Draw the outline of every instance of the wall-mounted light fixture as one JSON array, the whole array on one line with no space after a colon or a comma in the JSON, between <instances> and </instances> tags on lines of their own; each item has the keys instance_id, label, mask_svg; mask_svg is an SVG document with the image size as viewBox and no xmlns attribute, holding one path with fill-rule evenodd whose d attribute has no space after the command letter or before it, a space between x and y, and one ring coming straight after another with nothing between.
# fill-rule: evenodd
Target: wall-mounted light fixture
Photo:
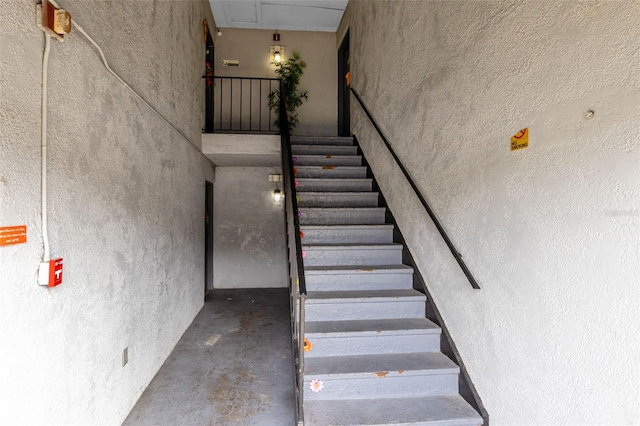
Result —
<instances>
[{"instance_id":1,"label":"wall-mounted light fixture","mask_svg":"<svg viewBox=\"0 0 640 426\"><path fill-rule=\"evenodd\" d=\"M285 55L283 46L270 46L270 62L280 62L284 60Z\"/></svg>"},{"instance_id":2,"label":"wall-mounted light fixture","mask_svg":"<svg viewBox=\"0 0 640 426\"><path fill-rule=\"evenodd\" d=\"M275 203L279 203L282 199L283 195L279 188L273 191L273 199Z\"/></svg>"},{"instance_id":3,"label":"wall-mounted light fixture","mask_svg":"<svg viewBox=\"0 0 640 426\"><path fill-rule=\"evenodd\" d=\"M278 173L277 169L273 167L273 170L278 174L270 174L269 177L269 181L275 183L275 190L271 193L273 200L276 205L279 205L282 200L284 196L284 194L280 189L278 183L282 181L282 175Z\"/></svg>"}]
</instances>

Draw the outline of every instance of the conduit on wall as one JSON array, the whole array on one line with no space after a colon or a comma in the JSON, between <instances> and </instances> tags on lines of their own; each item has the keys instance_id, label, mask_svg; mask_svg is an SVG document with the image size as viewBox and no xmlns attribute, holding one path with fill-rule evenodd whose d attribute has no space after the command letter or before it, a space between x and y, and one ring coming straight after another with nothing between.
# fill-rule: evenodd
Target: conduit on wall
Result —
<instances>
[{"instance_id":1,"label":"conduit on wall","mask_svg":"<svg viewBox=\"0 0 640 426\"><path fill-rule=\"evenodd\" d=\"M41 112L41 194L41 218L43 242L44 249L43 258L43 262L48 262L50 259L50 250L48 232L47 186L47 97L48 75L48 63L50 48L51 36L45 33L45 45L42 63L42 89Z\"/></svg>"}]
</instances>

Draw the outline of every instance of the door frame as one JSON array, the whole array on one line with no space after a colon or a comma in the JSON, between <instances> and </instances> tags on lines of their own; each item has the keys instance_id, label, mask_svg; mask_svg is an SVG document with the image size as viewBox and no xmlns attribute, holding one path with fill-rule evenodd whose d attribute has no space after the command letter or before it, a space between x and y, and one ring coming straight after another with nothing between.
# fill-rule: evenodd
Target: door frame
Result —
<instances>
[{"instance_id":1,"label":"door frame","mask_svg":"<svg viewBox=\"0 0 640 426\"><path fill-rule=\"evenodd\" d=\"M213 220L214 218L213 212L214 202L214 183L205 180L205 212L204 216L205 226L205 248L204 253L205 257L204 262L204 277L205 275L204 289L205 295L208 290L213 290L213 252L214 240L213 242L214 224Z\"/></svg>"},{"instance_id":2,"label":"door frame","mask_svg":"<svg viewBox=\"0 0 640 426\"><path fill-rule=\"evenodd\" d=\"M349 30L347 30L338 50L338 136L351 136L350 125L350 90L346 80L347 73L350 72L350 41Z\"/></svg>"}]
</instances>

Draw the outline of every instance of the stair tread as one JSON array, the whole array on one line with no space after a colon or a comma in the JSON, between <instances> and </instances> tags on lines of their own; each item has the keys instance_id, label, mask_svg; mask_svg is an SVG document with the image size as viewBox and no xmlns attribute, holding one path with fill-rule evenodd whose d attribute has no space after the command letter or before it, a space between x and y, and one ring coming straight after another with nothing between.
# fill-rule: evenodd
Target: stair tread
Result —
<instances>
[{"instance_id":1,"label":"stair tread","mask_svg":"<svg viewBox=\"0 0 640 426\"><path fill-rule=\"evenodd\" d=\"M339 303L342 301L351 302L355 299L369 299L377 301L393 300L397 300L401 298L408 299L420 299L425 301L426 297L424 294L412 289L396 289L388 290L359 290L337 291L319 291L307 292L306 304L321 303Z\"/></svg>"},{"instance_id":2,"label":"stair tread","mask_svg":"<svg viewBox=\"0 0 640 426\"><path fill-rule=\"evenodd\" d=\"M303 244L303 248L306 250L338 250L369 249L367 250L376 249L386 250L391 249L402 249L403 245L399 243L332 243L330 244Z\"/></svg>"},{"instance_id":3,"label":"stair tread","mask_svg":"<svg viewBox=\"0 0 640 426\"><path fill-rule=\"evenodd\" d=\"M318 177L309 178L303 177L305 178L296 178L296 180L300 182L307 181L329 181L334 182L338 181L353 182L371 182L373 178L346 178L330 177L326 177L316 178Z\"/></svg>"},{"instance_id":4,"label":"stair tread","mask_svg":"<svg viewBox=\"0 0 640 426\"><path fill-rule=\"evenodd\" d=\"M349 158L347 157L361 159L361 155L347 155L327 154L293 154L292 156L300 158L303 157L318 158L322 158L322 159L335 157L344 158ZM297 168L299 166L293 166ZM309 166L314 166L312 165L306 165Z\"/></svg>"},{"instance_id":5,"label":"stair tread","mask_svg":"<svg viewBox=\"0 0 640 426\"><path fill-rule=\"evenodd\" d=\"M352 274L383 273L405 273L409 274L413 273L413 268L407 265L401 264L395 264L393 265L339 265L317 266L304 266L305 274L344 274L348 273Z\"/></svg>"},{"instance_id":6,"label":"stair tread","mask_svg":"<svg viewBox=\"0 0 640 426\"><path fill-rule=\"evenodd\" d=\"M329 143L325 144L315 144L311 145L307 144L293 144L292 142L291 147L292 151L295 151L296 148L324 148L328 150L337 148L338 149L342 149L351 151L355 149L357 150L357 146L353 145L349 145L333 144Z\"/></svg>"},{"instance_id":7,"label":"stair tread","mask_svg":"<svg viewBox=\"0 0 640 426\"><path fill-rule=\"evenodd\" d=\"M359 166L337 165L333 166L321 165L300 165L293 168L300 170L309 170L313 169L328 170L346 169L351 170L366 170L367 166Z\"/></svg>"},{"instance_id":8,"label":"stair tread","mask_svg":"<svg viewBox=\"0 0 640 426\"><path fill-rule=\"evenodd\" d=\"M322 321L312 322L307 325L305 329L305 336L308 337L337 333L370 334L377 336L386 332L391 332L403 334L430 333L439 334L441 330L435 323L426 318L402 318L400 319L383 319L361 320L339 321Z\"/></svg>"},{"instance_id":9,"label":"stair tread","mask_svg":"<svg viewBox=\"0 0 640 426\"><path fill-rule=\"evenodd\" d=\"M348 211L371 212L375 212L386 211L386 207L299 207L298 210L307 211L313 210L314 211L322 211L326 212L335 211L342 211L340 212Z\"/></svg>"},{"instance_id":10,"label":"stair tread","mask_svg":"<svg viewBox=\"0 0 640 426\"><path fill-rule=\"evenodd\" d=\"M410 398L368 399L313 400L305 402L305 424L309 426L332 425L336 426L345 425L354 425L367 426L392 424L445 426L449 424L462 425L480 425L484 421L471 406L459 395L439 395Z\"/></svg>"},{"instance_id":11,"label":"stair tread","mask_svg":"<svg viewBox=\"0 0 640 426\"><path fill-rule=\"evenodd\" d=\"M300 225L301 229L316 229L320 230L329 229L337 230L342 229L348 230L365 229L375 228L388 229L393 229L395 225L391 224L356 224L352 225L346 224L344 225Z\"/></svg>"},{"instance_id":12,"label":"stair tread","mask_svg":"<svg viewBox=\"0 0 640 426\"><path fill-rule=\"evenodd\" d=\"M359 196L373 194L377 196L380 192L368 191L320 191L314 190L312 191L296 191L298 195L304 194L308 196L312 195L331 196Z\"/></svg>"},{"instance_id":13,"label":"stair tread","mask_svg":"<svg viewBox=\"0 0 640 426\"><path fill-rule=\"evenodd\" d=\"M372 375L380 378L393 377L402 377L414 375L441 374L459 374L459 367L445 355L440 352L420 352L418 353L380 354L368 355L334 356L320 357L310 357L305 360L305 375L321 375L326 377L339 376L343 378L350 376Z\"/></svg>"},{"instance_id":14,"label":"stair tread","mask_svg":"<svg viewBox=\"0 0 640 426\"><path fill-rule=\"evenodd\" d=\"M330 142L334 144L338 144L341 146L354 146L352 137L341 137L329 136L325 137L305 136L291 136L291 140L292 144L303 144L307 145L310 143L317 145L313 142Z\"/></svg>"}]
</instances>

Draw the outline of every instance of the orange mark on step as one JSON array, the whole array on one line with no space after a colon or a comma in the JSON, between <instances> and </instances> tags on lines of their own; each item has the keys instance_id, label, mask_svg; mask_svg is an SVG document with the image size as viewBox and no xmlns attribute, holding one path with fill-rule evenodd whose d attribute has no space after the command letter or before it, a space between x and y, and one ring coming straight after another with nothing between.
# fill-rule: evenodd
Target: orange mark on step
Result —
<instances>
[{"instance_id":1,"label":"orange mark on step","mask_svg":"<svg viewBox=\"0 0 640 426\"><path fill-rule=\"evenodd\" d=\"M304 342L304 352L310 352L312 350L313 346L305 337Z\"/></svg>"},{"instance_id":2,"label":"orange mark on step","mask_svg":"<svg viewBox=\"0 0 640 426\"><path fill-rule=\"evenodd\" d=\"M405 372L405 370L399 370L398 373L400 374L404 374Z\"/></svg>"},{"instance_id":3,"label":"orange mark on step","mask_svg":"<svg viewBox=\"0 0 640 426\"><path fill-rule=\"evenodd\" d=\"M323 166L322 169L331 170L335 169L335 166Z\"/></svg>"},{"instance_id":4,"label":"orange mark on step","mask_svg":"<svg viewBox=\"0 0 640 426\"><path fill-rule=\"evenodd\" d=\"M362 272L373 272L373 269L361 269Z\"/></svg>"},{"instance_id":5,"label":"orange mark on step","mask_svg":"<svg viewBox=\"0 0 640 426\"><path fill-rule=\"evenodd\" d=\"M332 155L326 155L325 159L326 158L328 159L332 158Z\"/></svg>"},{"instance_id":6,"label":"orange mark on step","mask_svg":"<svg viewBox=\"0 0 640 426\"><path fill-rule=\"evenodd\" d=\"M389 373L388 371L379 371L381 372L376 372L375 374L378 378L382 378L386 377Z\"/></svg>"}]
</instances>

